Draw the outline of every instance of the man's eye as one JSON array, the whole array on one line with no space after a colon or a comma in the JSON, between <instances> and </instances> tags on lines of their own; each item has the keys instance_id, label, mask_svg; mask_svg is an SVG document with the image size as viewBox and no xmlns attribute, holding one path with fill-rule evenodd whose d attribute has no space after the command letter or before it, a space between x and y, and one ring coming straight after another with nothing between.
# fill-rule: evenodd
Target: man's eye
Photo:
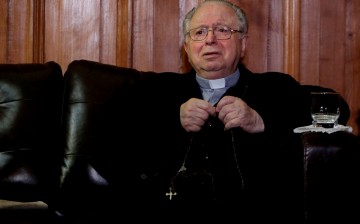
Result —
<instances>
[{"instance_id":1,"label":"man's eye","mask_svg":"<svg viewBox=\"0 0 360 224\"><path fill-rule=\"evenodd\" d=\"M206 33L206 31L202 29L201 30L197 30L195 33L195 35L204 35L202 34Z\"/></svg>"},{"instance_id":2,"label":"man's eye","mask_svg":"<svg viewBox=\"0 0 360 224\"><path fill-rule=\"evenodd\" d=\"M220 32L225 33L229 32L229 29L225 27L221 28L217 28L217 31Z\"/></svg>"}]
</instances>

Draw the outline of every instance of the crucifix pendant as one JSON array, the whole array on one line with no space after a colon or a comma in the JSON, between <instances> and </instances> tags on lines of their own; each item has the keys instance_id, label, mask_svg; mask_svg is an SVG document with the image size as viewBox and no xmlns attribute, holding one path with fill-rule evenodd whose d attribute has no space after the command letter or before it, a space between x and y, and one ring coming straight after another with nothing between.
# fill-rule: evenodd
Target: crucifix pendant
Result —
<instances>
[{"instance_id":1,"label":"crucifix pendant","mask_svg":"<svg viewBox=\"0 0 360 224\"><path fill-rule=\"evenodd\" d=\"M164 195L169 196L169 200L172 200L172 197L177 195L177 193L175 192L173 187L170 187L169 190L169 192Z\"/></svg>"}]
</instances>

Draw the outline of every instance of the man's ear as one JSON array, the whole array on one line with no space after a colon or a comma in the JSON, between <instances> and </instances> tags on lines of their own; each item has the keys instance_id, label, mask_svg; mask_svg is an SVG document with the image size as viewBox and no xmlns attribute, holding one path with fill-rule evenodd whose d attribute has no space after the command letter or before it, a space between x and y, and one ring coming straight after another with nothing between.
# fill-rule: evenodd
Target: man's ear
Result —
<instances>
[{"instance_id":1,"label":"man's ear","mask_svg":"<svg viewBox=\"0 0 360 224\"><path fill-rule=\"evenodd\" d=\"M184 41L183 46L184 49L187 54L188 54L188 50L189 44L188 46L187 42Z\"/></svg>"},{"instance_id":2,"label":"man's ear","mask_svg":"<svg viewBox=\"0 0 360 224\"><path fill-rule=\"evenodd\" d=\"M238 40L241 41L241 57L242 59L245 55L245 52L247 44L247 40L248 36L246 35L240 38L242 39Z\"/></svg>"}]
</instances>

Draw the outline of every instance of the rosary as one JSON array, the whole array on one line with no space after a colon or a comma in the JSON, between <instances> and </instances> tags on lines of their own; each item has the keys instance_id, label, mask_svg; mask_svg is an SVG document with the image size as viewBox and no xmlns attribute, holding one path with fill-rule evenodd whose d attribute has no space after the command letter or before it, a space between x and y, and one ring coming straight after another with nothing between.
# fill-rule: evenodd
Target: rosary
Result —
<instances>
[{"instance_id":1,"label":"rosary","mask_svg":"<svg viewBox=\"0 0 360 224\"><path fill-rule=\"evenodd\" d=\"M194 136L192 136L190 140L189 146L185 155L184 158L183 162L180 168L177 172L175 176L171 179L169 190L169 191L165 193L165 195L170 201L174 199L175 196L178 196L178 193L175 188L175 180L181 176L187 176L185 171L187 171L186 164L188 158L187 158L192 147ZM212 174L205 170L205 171L196 172L192 175L196 175L202 179L200 180L207 182L211 186L212 186L210 190L203 192L208 192L207 193L215 191L214 186L214 180ZM238 172L241 179L241 188L244 189L244 184L241 169L240 171L239 163L237 160L235 144L234 139L234 135L233 131L229 131L231 132L231 137L233 152L233 154ZM209 123L209 127L213 124ZM207 157L207 155L205 159L209 158Z\"/></svg>"},{"instance_id":2,"label":"rosary","mask_svg":"<svg viewBox=\"0 0 360 224\"><path fill-rule=\"evenodd\" d=\"M179 174L180 173L186 170L185 164L186 158L188 153L186 153L185 159L181 167L177 173L172 179L170 188L169 189L169 193L168 191L165 195L169 197L169 200L172 200L173 196L176 196L177 195L177 191L176 193L174 186L174 181L175 179Z\"/></svg>"}]
</instances>

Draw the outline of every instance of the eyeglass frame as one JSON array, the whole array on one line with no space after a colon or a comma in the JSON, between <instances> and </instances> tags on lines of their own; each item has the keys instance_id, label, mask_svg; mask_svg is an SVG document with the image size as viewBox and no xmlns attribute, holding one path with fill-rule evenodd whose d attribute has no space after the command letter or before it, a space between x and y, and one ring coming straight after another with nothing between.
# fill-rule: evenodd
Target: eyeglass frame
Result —
<instances>
[{"instance_id":1,"label":"eyeglass frame","mask_svg":"<svg viewBox=\"0 0 360 224\"><path fill-rule=\"evenodd\" d=\"M240 30L236 30L229 27L225 25L218 25L211 28L205 26L193 28L189 30L186 34L187 35L189 35L190 39L194 41L202 41L206 39L208 35L209 31L212 31L214 36L216 40L227 40L231 38L232 34L237 32L242 34L244 32ZM214 30L216 28L220 28L218 27L227 28L230 32L229 37L227 38L220 38L220 39L215 35ZM206 34L203 39L198 40L193 38L191 34L190 36L190 32L193 30L197 30L195 29L206 30Z\"/></svg>"}]
</instances>

